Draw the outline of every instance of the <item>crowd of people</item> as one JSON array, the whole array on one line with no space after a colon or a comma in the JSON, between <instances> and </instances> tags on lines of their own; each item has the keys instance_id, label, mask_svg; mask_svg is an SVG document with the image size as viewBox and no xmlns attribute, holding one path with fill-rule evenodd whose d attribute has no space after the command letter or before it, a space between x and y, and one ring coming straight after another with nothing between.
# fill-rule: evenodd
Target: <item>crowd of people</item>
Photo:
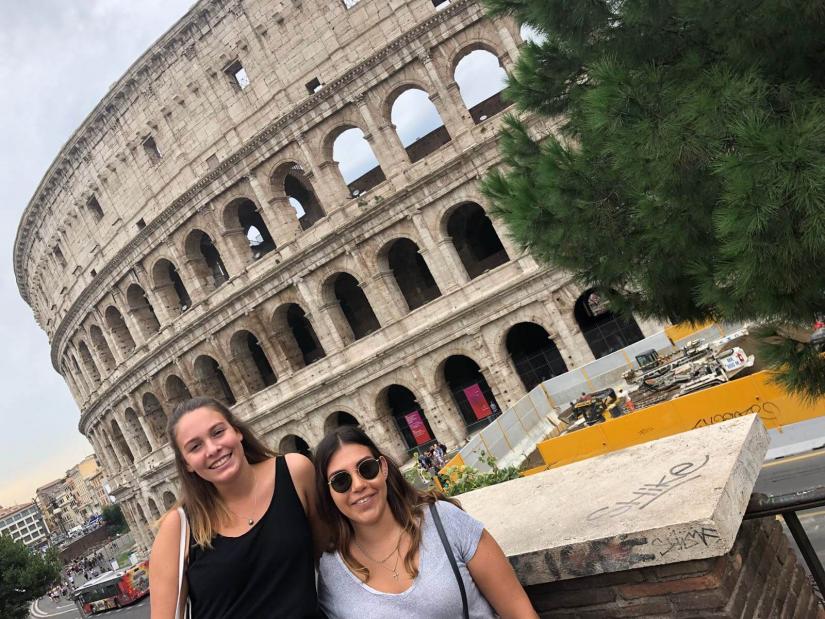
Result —
<instances>
[{"instance_id":1,"label":"crowd of people","mask_svg":"<svg viewBox=\"0 0 825 619\"><path fill-rule=\"evenodd\" d=\"M417 462L422 471L427 472L432 478L436 478L439 471L446 465L446 456L447 450L445 445L437 441L424 450L419 449L417 453Z\"/></svg>"}]
</instances>

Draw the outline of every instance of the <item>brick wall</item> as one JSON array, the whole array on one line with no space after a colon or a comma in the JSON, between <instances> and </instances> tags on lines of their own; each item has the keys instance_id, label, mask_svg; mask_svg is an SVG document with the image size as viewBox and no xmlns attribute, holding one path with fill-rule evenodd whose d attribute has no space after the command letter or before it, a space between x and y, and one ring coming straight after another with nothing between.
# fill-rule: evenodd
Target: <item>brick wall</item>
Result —
<instances>
[{"instance_id":1,"label":"brick wall","mask_svg":"<svg viewBox=\"0 0 825 619\"><path fill-rule=\"evenodd\" d=\"M677 617L692 618L798 618L825 619L825 609L818 600L809 582L807 573L790 547L779 523L771 518L743 522L733 548L728 554L714 558L684 562L530 586L526 590L541 618Z\"/></svg>"}]
</instances>

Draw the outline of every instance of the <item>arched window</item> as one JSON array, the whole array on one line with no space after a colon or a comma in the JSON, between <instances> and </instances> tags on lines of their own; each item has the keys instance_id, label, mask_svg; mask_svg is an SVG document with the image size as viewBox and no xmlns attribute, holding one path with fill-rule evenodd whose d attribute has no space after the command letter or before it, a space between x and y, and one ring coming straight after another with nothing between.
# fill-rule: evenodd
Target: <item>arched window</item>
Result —
<instances>
[{"instance_id":1,"label":"arched window","mask_svg":"<svg viewBox=\"0 0 825 619\"><path fill-rule=\"evenodd\" d=\"M168 422L168 418L157 397L151 393L147 393L143 395L142 401L145 417L154 436L160 445L167 443L166 436L166 427Z\"/></svg>"},{"instance_id":2,"label":"arched window","mask_svg":"<svg viewBox=\"0 0 825 619\"><path fill-rule=\"evenodd\" d=\"M227 206L224 217L227 228L237 224L243 229L246 242L254 260L275 249L275 243L255 203L245 197L234 201Z\"/></svg>"},{"instance_id":3,"label":"arched window","mask_svg":"<svg viewBox=\"0 0 825 619\"><path fill-rule=\"evenodd\" d=\"M302 230L306 230L325 216L325 212L301 166L295 163L287 164L288 168L283 178L283 190L295 212Z\"/></svg>"},{"instance_id":4,"label":"arched window","mask_svg":"<svg viewBox=\"0 0 825 619\"><path fill-rule=\"evenodd\" d=\"M233 391L222 370L216 360L207 355L202 355L197 358L194 365L195 374L199 384L200 390L206 395L221 401L230 406L236 404L236 399Z\"/></svg>"},{"instance_id":5,"label":"arched window","mask_svg":"<svg viewBox=\"0 0 825 619\"><path fill-rule=\"evenodd\" d=\"M172 411L180 403L192 397L190 391L184 382L177 375L171 374L166 378L164 387L167 401Z\"/></svg>"},{"instance_id":6,"label":"arched window","mask_svg":"<svg viewBox=\"0 0 825 619\"><path fill-rule=\"evenodd\" d=\"M150 443L140 423L136 412L131 408L127 408L125 411L125 422L129 432L136 439L138 450L141 455L146 455L152 452Z\"/></svg>"},{"instance_id":7,"label":"arched window","mask_svg":"<svg viewBox=\"0 0 825 619\"><path fill-rule=\"evenodd\" d=\"M91 325L89 332L91 342L104 369L108 373L112 372L116 366L116 363L108 344L100 328L96 325Z\"/></svg>"},{"instance_id":8,"label":"arched window","mask_svg":"<svg viewBox=\"0 0 825 619\"><path fill-rule=\"evenodd\" d=\"M126 295L129 310L134 317L145 338L147 338L158 332L160 328L160 324L155 312L143 288L137 284L133 284L128 287Z\"/></svg>"},{"instance_id":9,"label":"arched window","mask_svg":"<svg viewBox=\"0 0 825 619\"><path fill-rule=\"evenodd\" d=\"M150 514L154 520L158 520L161 516L160 512L154 499L150 497L147 502L149 507Z\"/></svg>"},{"instance_id":10,"label":"arched window","mask_svg":"<svg viewBox=\"0 0 825 619\"><path fill-rule=\"evenodd\" d=\"M619 316L610 311L604 298L593 289L589 289L580 296L574 307L574 316L595 358L599 358L621 349L644 338L638 325L632 316Z\"/></svg>"},{"instance_id":11,"label":"arched window","mask_svg":"<svg viewBox=\"0 0 825 619\"><path fill-rule=\"evenodd\" d=\"M308 444L304 439L299 436L290 434L284 437L280 442L278 452L282 454L289 453L299 453L311 459L312 458L312 454Z\"/></svg>"},{"instance_id":12,"label":"arched window","mask_svg":"<svg viewBox=\"0 0 825 619\"><path fill-rule=\"evenodd\" d=\"M455 81L458 85L462 99L476 125L504 109L510 104L504 102L501 96L501 92L506 85L506 73L495 55L485 49L475 49L462 57L456 66L454 74Z\"/></svg>"},{"instance_id":13,"label":"arched window","mask_svg":"<svg viewBox=\"0 0 825 619\"><path fill-rule=\"evenodd\" d=\"M256 336L249 331L243 330L234 334L231 339L230 346L232 353L233 361L241 372L244 380L252 393L259 391L268 386L275 384L277 378Z\"/></svg>"},{"instance_id":14,"label":"arched window","mask_svg":"<svg viewBox=\"0 0 825 619\"><path fill-rule=\"evenodd\" d=\"M113 419L111 423L113 441L117 449L126 460L130 463L134 463L135 459L132 451L129 446L117 421Z\"/></svg>"},{"instance_id":15,"label":"arched window","mask_svg":"<svg viewBox=\"0 0 825 619\"><path fill-rule=\"evenodd\" d=\"M567 372L567 367L559 351L547 332L543 327L534 323L524 322L511 327L506 338L506 346L518 374L525 388L528 392L540 383L553 377Z\"/></svg>"},{"instance_id":16,"label":"arched window","mask_svg":"<svg viewBox=\"0 0 825 619\"><path fill-rule=\"evenodd\" d=\"M290 304L286 310L286 322L293 340L300 352L303 361L303 365L309 365L325 356L325 352L302 308L296 304Z\"/></svg>"},{"instance_id":17,"label":"arched window","mask_svg":"<svg viewBox=\"0 0 825 619\"><path fill-rule=\"evenodd\" d=\"M357 340L379 329L380 325L363 291L354 277L348 273L340 273L334 276L332 286L335 299L352 333L353 339Z\"/></svg>"},{"instance_id":18,"label":"arched window","mask_svg":"<svg viewBox=\"0 0 825 619\"><path fill-rule=\"evenodd\" d=\"M170 510L175 504L177 500L174 494L170 491L165 491L162 496L162 500L164 505L165 510Z\"/></svg>"},{"instance_id":19,"label":"arched window","mask_svg":"<svg viewBox=\"0 0 825 619\"><path fill-rule=\"evenodd\" d=\"M418 161L450 141L450 137L436 108L425 91L414 88L403 91L393 102L391 110L391 120L411 162Z\"/></svg>"},{"instance_id":20,"label":"arched window","mask_svg":"<svg viewBox=\"0 0 825 619\"><path fill-rule=\"evenodd\" d=\"M207 285L207 289L216 289L228 280L229 275L221 256L210 236L201 230L196 229L189 233L185 245L187 258L191 261L194 269L203 282Z\"/></svg>"},{"instance_id":21,"label":"arched window","mask_svg":"<svg viewBox=\"0 0 825 619\"><path fill-rule=\"evenodd\" d=\"M107 327L112 334L116 345L123 356L126 357L135 349L135 342L128 328L120 311L114 306L109 306L105 311L104 316Z\"/></svg>"},{"instance_id":22,"label":"arched window","mask_svg":"<svg viewBox=\"0 0 825 619\"><path fill-rule=\"evenodd\" d=\"M175 265L167 259L161 259L153 266L153 273L154 291L169 314L173 316L181 314L192 306L192 301Z\"/></svg>"},{"instance_id":23,"label":"arched window","mask_svg":"<svg viewBox=\"0 0 825 619\"><path fill-rule=\"evenodd\" d=\"M338 428L346 426L356 426L360 425L358 420L355 417L348 413L343 411L337 411L330 414L326 419L324 423L324 430L325 434L330 432Z\"/></svg>"},{"instance_id":24,"label":"arched window","mask_svg":"<svg viewBox=\"0 0 825 619\"><path fill-rule=\"evenodd\" d=\"M455 405L462 417L466 426L471 427L487 424L500 413L500 409L490 388L477 363L468 357L461 355L455 355L450 357L445 361L443 369L444 377Z\"/></svg>"},{"instance_id":25,"label":"arched window","mask_svg":"<svg viewBox=\"0 0 825 619\"><path fill-rule=\"evenodd\" d=\"M379 401L379 407L385 410L387 415L392 418L407 447L412 450L417 447L430 444L435 438L423 408L419 403L415 395L408 388L398 385L390 385L380 396L383 401Z\"/></svg>"},{"instance_id":26,"label":"arched window","mask_svg":"<svg viewBox=\"0 0 825 619\"><path fill-rule=\"evenodd\" d=\"M338 164L340 172L349 190L351 197L360 195L384 181L386 177L361 129L353 127L345 130L336 137L333 143L333 160Z\"/></svg>"},{"instance_id":27,"label":"arched window","mask_svg":"<svg viewBox=\"0 0 825 619\"><path fill-rule=\"evenodd\" d=\"M441 293L424 259L419 252L418 247L414 242L408 239L398 239L392 243L387 254L388 263L398 286L408 306L411 311L439 297Z\"/></svg>"},{"instance_id":28,"label":"arched window","mask_svg":"<svg viewBox=\"0 0 825 619\"><path fill-rule=\"evenodd\" d=\"M475 203L466 203L455 209L449 217L447 228L448 233L465 268L470 279L474 278L489 270L507 262L509 258L491 221L481 206Z\"/></svg>"},{"instance_id":29,"label":"arched window","mask_svg":"<svg viewBox=\"0 0 825 619\"><path fill-rule=\"evenodd\" d=\"M101 376L89 350L85 342L81 340L78 343L78 351L82 362L95 387L99 386L101 382Z\"/></svg>"}]
</instances>

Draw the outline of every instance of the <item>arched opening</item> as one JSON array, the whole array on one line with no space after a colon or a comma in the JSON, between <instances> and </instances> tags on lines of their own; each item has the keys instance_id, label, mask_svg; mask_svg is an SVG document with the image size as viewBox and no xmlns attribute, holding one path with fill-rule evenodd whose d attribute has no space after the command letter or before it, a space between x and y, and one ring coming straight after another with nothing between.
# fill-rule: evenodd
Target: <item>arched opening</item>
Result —
<instances>
[{"instance_id":1,"label":"arched opening","mask_svg":"<svg viewBox=\"0 0 825 619\"><path fill-rule=\"evenodd\" d=\"M135 342L130 332L120 311L115 306L109 306L105 311L104 316L107 327L114 338L115 344L120 352L125 357L136 348Z\"/></svg>"},{"instance_id":2,"label":"arched opening","mask_svg":"<svg viewBox=\"0 0 825 619\"><path fill-rule=\"evenodd\" d=\"M543 381L567 372L567 367L558 349L544 328L534 323L523 322L517 324L510 329L506 338L506 346L518 374L525 388L528 392Z\"/></svg>"},{"instance_id":3,"label":"arched opening","mask_svg":"<svg viewBox=\"0 0 825 619\"><path fill-rule=\"evenodd\" d=\"M128 287L126 295L129 311L135 319L145 338L146 338L158 332L160 328L160 324L155 312L143 288L137 284L133 284Z\"/></svg>"},{"instance_id":4,"label":"arched opening","mask_svg":"<svg viewBox=\"0 0 825 619\"><path fill-rule=\"evenodd\" d=\"M230 406L236 404L236 399L234 393L217 361L208 355L202 355L197 358L194 365L195 375L199 385L199 391L208 396L219 400Z\"/></svg>"},{"instance_id":5,"label":"arched opening","mask_svg":"<svg viewBox=\"0 0 825 619\"><path fill-rule=\"evenodd\" d=\"M507 262L509 258L491 221L481 206L475 203L467 203L460 206L453 211L448 219L447 230L465 269L471 280L487 271Z\"/></svg>"},{"instance_id":6,"label":"arched opening","mask_svg":"<svg viewBox=\"0 0 825 619\"><path fill-rule=\"evenodd\" d=\"M414 163L446 144L451 138L436 108L425 91L417 88L413 88L404 91L393 102L391 110L391 121L411 162Z\"/></svg>"},{"instance_id":7,"label":"arched opening","mask_svg":"<svg viewBox=\"0 0 825 619\"><path fill-rule=\"evenodd\" d=\"M289 164L289 169L283 179L283 190L295 212L302 230L308 229L325 216L325 212L302 168L297 164Z\"/></svg>"},{"instance_id":8,"label":"arched opening","mask_svg":"<svg viewBox=\"0 0 825 619\"><path fill-rule=\"evenodd\" d=\"M466 426L471 427L488 423L501 412L491 389L481 372L477 363L467 356L455 355L447 359L443 367L443 374L453 400L464 421Z\"/></svg>"},{"instance_id":9,"label":"arched opening","mask_svg":"<svg viewBox=\"0 0 825 619\"><path fill-rule=\"evenodd\" d=\"M418 247L414 242L408 239L398 239L392 243L387 255L389 265L398 286L408 306L411 311L439 297L441 293L423 257L419 252Z\"/></svg>"},{"instance_id":10,"label":"arched opening","mask_svg":"<svg viewBox=\"0 0 825 619\"><path fill-rule=\"evenodd\" d=\"M286 307L285 314L286 323L292 340L288 346L299 353L299 367L307 366L324 357L326 354L311 324L302 308L296 304L291 304Z\"/></svg>"},{"instance_id":11,"label":"arched opening","mask_svg":"<svg viewBox=\"0 0 825 619\"><path fill-rule=\"evenodd\" d=\"M153 268L154 291L169 314L175 316L181 314L192 306L192 301L175 265L167 259L160 259Z\"/></svg>"},{"instance_id":12,"label":"arched opening","mask_svg":"<svg viewBox=\"0 0 825 619\"><path fill-rule=\"evenodd\" d=\"M333 277L333 292L336 300L355 340L359 339L379 329L380 325L363 291L354 277L348 273L340 273Z\"/></svg>"},{"instance_id":13,"label":"arched opening","mask_svg":"<svg viewBox=\"0 0 825 619\"><path fill-rule=\"evenodd\" d=\"M580 296L574 305L574 315L579 327L595 358L600 358L645 338L633 317L617 315L610 311L605 299L593 289L589 289Z\"/></svg>"},{"instance_id":14,"label":"arched opening","mask_svg":"<svg viewBox=\"0 0 825 619\"><path fill-rule=\"evenodd\" d=\"M188 388L181 378L173 374L167 377L165 381L164 388L167 400L172 411L179 404L191 398L192 396Z\"/></svg>"},{"instance_id":15,"label":"arched opening","mask_svg":"<svg viewBox=\"0 0 825 619\"><path fill-rule=\"evenodd\" d=\"M78 362L74 355L69 355L70 370L78 384L78 386L82 387L84 393L80 395L88 395L91 390L89 383L81 370Z\"/></svg>"},{"instance_id":16,"label":"arched opening","mask_svg":"<svg viewBox=\"0 0 825 619\"><path fill-rule=\"evenodd\" d=\"M166 443L166 430L168 419L157 397L151 393L147 393L143 395L142 401L145 417L156 440L161 445Z\"/></svg>"},{"instance_id":17,"label":"arched opening","mask_svg":"<svg viewBox=\"0 0 825 619\"><path fill-rule=\"evenodd\" d=\"M423 408L418 402L414 394L408 388L398 385L390 385L384 395L386 408L403 438L408 449L428 444L435 438Z\"/></svg>"},{"instance_id":18,"label":"arched opening","mask_svg":"<svg viewBox=\"0 0 825 619\"><path fill-rule=\"evenodd\" d=\"M336 163L352 197L359 196L385 180L385 175L370 145L365 138L362 130L354 126L341 132L335 139L333 143L333 159Z\"/></svg>"},{"instance_id":19,"label":"arched opening","mask_svg":"<svg viewBox=\"0 0 825 619\"><path fill-rule=\"evenodd\" d=\"M221 256L210 236L201 230L196 229L189 233L185 245L187 258L191 261L194 270L209 289L216 289L229 279L229 275Z\"/></svg>"},{"instance_id":20,"label":"arched opening","mask_svg":"<svg viewBox=\"0 0 825 619\"><path fill-rule=\"evenodd\" d=\"M290 434L284 437L279 444L278 452L282 454L291 453L299 453L311 459L312 458L312 454L308 444L304 439L299 436Z\"/></svg>"},{"instance_id":21,"label":"arched opening","mask_svg":"<svg viewBox=\"0 0 825 619\"><path fill-rule=\"evenodd\" d=\"M154 499L150 497L147 502L149 507L150 514L154 520L158 520L161 516L161 514Z\"/></svg>"},{"instance_id":22,"label":"arched opening","mask_svg":"<svg viewBox=\"0 0 825 619\"><path fill-rule=\"evenodd\" d=\"M495 54L483 49L475 49L462 57L457 64L454 73L454 79L458 86L463 101L476 124L481 122L505 109L509 104L503 101L501 94L506 85L506 73Z\"/></svg>"},{"instance_id":23,"label":"arched opening","mask_svg":"<svg viewBox=\"0 0 825 619\"><path fill-rule=\"evenodd\" d=\"M330 414L326 419L324 423L324 430L325 434L330 432L338 428L346 426L356 426L360 425L359 421L352 415L343 411L337 411Z\"/></svg>"},{"instance_id":24,"label":"arched opening","mask_svg":"<svg viewBox=\"0 0 825 619\"><path fill-rule=\"evenodd\" d=\"M164 509L168 511L174 506L177 500L174 494L170 491L165 491L162 496L162 500L164 505Z\"/></svg>"},{"instance_id":25,"label":"arched opening","mask_svg":"<svg viewBox=\"0 0 825 619\"><path fill-rule=\"evenodd\" d=\"M125 421L129 434L134 437L137 443L138 450L141 455L148 455L152 451L150 443L140 423L136 412L131 408L127 408L125 411Z\"/></svg>"},{"instance_id":26,"label":"arched opening","mask_svg":"<svg viewBox=\"0 0 825 619\"><path fill-rule=\"evenodd\" d=\"M128 462L133 464L135 460L133 453L129 446L117 421L113 419L111 422L112 435L114 443L117 449Z\"/></svg>"},{"instance_id":27,"label":"arched opening","mask_svg":"<svg viewBox=\"0 0 825 619\"><path fill-rule=\"evenodd\" d=\"M101 382L101 376L89 350L85 342L81 340L78 343L78 351L82 362L95 387L99 386Z\"/></svg>"},{"instance_id":28,"label":"arched opening","mask_svg":"<svg viewBox=\"0 0 825 619\"><path fill-rule=\"evenodd\" d=\"M254 393L263 389L268 386L275 384L277 378L263 350L257 337L249 331L243 330L233 334L230 343L232 354L232 359L242 374L243 379L249 388L250 392Z\"/></svg>"},{"instance_id":29,"label":"arched opening","mask_svg":"<svg viewBox=\"0 0 825 619\"><path fill-rule=\"evenodd\" d=\"M121 468L120 462L117 456L109 433L105 431L105 428L101 427L98 436L108 461L113 468L113 472L118 472Z\"/></svg>"},{"instance_id":30,"label":"arched opening","mask_svg":"<svg viewBox=\"0 0 825 619\"><path fill-rule=\"evenodd\" d=\"M116 362L101 329L96 325L91 325L89 332L91 342L103 367L105 372L111 373L116 366Z\"/></svg>"},{"instance_id":31,"label":"arched opening","mask_svg":"<svg viewBox=\"0 0 825 619\"><path fill-rule=\"evenodd\" d=\"M227 206L227 219L233 219L243 230L253 259L258 259L265 254L275 249L276 245L255 203L247 198L243 198L233 202ZM231 225L231 221L226 224Z\"/></svg>"}]
</instances>

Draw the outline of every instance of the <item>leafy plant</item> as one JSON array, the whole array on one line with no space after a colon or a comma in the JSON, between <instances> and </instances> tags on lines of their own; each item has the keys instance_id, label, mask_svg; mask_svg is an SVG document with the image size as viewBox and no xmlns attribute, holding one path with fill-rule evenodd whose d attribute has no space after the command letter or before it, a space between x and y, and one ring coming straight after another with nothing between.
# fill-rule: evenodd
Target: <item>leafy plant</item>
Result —
<instances>
[{"instance_id":1,"label":"leafy plant","mask_svg":"<svg viewBox=\"0 0 825 619\"><path fill-rule=\"evenodd\" d=\"M4 619L24 619L29 616L28 607L30 602L44 595L57 579L60 573L56 555L53 551L42 556L29 550L23 543L13 541L9 536L0 535L0 616Z\"/></svg>"},{"instance_id":2,"label":"leafy plant","mask_svg":"<svg viewBox=\"0 0 825 619\"><path fill-rule=\"evenodd\" d=\"M499 468L495 457L482 451L480 454L482 461L492 469L488 472L483 472L473 467L467 465L453 466L446 469L440 477L446 496L453 496L473 490L518 478L520 474L519 468L514 466Z\"/></svg>"}]
</instances>

